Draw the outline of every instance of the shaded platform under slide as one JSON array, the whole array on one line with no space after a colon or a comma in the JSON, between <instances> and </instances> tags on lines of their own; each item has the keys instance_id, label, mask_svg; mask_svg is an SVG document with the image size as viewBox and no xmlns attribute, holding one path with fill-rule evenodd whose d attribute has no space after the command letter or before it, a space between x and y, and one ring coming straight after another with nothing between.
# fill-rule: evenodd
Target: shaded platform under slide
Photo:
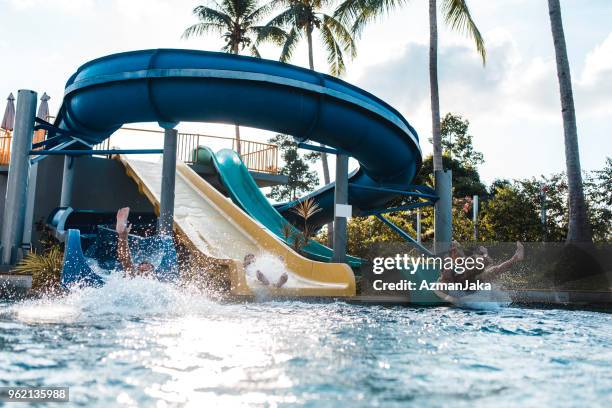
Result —
<instances>
[{"instance_id":1,"label":"shaded platform under slide","mask_svg":"<svg viewBox=\"0 0 612 408\"><path fill-rule=\"evenodd\" d=\"M296 253L279 239L274 233L252 218L183 163L178 161L175 191L175 230L183 241L188 244L190 250L197 252L201 262L224 266L224 279L229 280L231 294L249 296L254 294L247 282L246 272L242 263L245 255L251 253L256 254L269 253L284 259L289 275L288 283L281 288L269 288L269 295L285 296L342 297L356 296L355 276L347 264L324 263L310 260ZM120 159L125 166L128 174L137 184L158 211L161 188L161 166L155 163L132 160L122 156Z\"/></svg>"}]
</instances>

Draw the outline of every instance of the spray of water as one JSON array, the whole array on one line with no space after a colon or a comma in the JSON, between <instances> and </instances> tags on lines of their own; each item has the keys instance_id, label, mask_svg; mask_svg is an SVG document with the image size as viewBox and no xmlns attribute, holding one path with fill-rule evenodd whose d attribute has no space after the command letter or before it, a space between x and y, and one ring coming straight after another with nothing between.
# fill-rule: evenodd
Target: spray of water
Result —
<instances>
[{"instance_id":1,"label":"spray of water","mask_svg":"<svg viewBox=\"0 0 612 408\"><path fill-rule=\"evenodd\" d=\"M212 302L206 294L191 287L180 287L176 285L145 278L126 278L119 272L114 272L106 277L104 286L96 288L92 287L74 288L64 296L45 296L41 298L23 301L12 306L10 312L16 316L19 320L30 323L66 323L104 320L127 319L170 316L203 313L211 306Z\"/></svg>"},{"instance_id":2,"label":"spray of water","mask_svg":"<svg viewBox=\"0 0 612 408\"><path fill-rule=\"evenodd\" d=\"M255 261L246 267L247 281L250 288L257 293L260 293L266 289L256 278L257 271L261 271L271 284L278 282L278 281L283 274L287 274L289 278L285 285L288 287L292 285L293 279L282 259L269 253L261 253L255 257Z\"/></svg>"}]
</instances>

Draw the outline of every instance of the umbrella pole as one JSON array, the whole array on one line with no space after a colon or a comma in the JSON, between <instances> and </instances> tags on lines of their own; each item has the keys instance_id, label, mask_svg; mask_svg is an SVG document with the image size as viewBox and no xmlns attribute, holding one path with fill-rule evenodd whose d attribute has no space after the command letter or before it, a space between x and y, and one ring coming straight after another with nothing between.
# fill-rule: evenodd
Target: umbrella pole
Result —
<instances>
[{"instance_id":1,"label":"umbrella pole","mask_svg":"<svg viewBox=\"0 0 612 408\"><path fill-rule=\"evenodd\" d=\"M27 195L30 167L29 152L31 148L34 128L37 98L36 92L29 90L19 90L18 93L16 114L8 176L2 233L2 243L1 260L3 265L15 265L22 255L19 250L23 241L27 202Z\"/></svg>"}]
</instances>

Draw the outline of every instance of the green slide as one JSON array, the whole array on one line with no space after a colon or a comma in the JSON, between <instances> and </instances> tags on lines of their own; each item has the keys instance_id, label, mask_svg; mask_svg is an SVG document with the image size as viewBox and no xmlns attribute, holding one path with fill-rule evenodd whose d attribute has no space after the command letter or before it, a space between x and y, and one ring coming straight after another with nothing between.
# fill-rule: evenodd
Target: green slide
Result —
<instances>
[{"instance_id":1,"label":"green slide","mask_svg":"<svg viewBox=\"0 0 612 408\"><path fill-rule=\"evenodd\" d=\"M264 226L282 240L289 244L283 233L283 226L289 224L269 202L259 188L236 152L229 149L223 149L215 154L210 148L201 145L194 153L194 161L201 165L209 166L217 171L232 200L248 214ZM330 262L333 253L331 249L311 239L303 250L309 258L319 261ZM355 257L347 256L347 263L352 267L359 267L364 261Z\"/></svg>"}]
</instances>

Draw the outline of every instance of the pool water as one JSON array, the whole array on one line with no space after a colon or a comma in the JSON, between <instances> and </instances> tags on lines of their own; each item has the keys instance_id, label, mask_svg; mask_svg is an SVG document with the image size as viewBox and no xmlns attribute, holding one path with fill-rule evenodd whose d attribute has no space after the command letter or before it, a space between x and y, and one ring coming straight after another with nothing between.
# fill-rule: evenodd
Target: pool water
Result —
<instances>
[{"instance_id":1,"label":"pool water","mask_svg":"<svg viewBox=\"0 0 612 408\"><path fill-rule=\"evenodd\" d=\"M222 303L192 290L143 279L126 280L112 276L104 288L78 290L63 298L0 304L0 385L69 386L71 403L86 406L303 406L505 406L605 406L612 402L612 316L598 312L504 308L492 312L447 308L414 308L353 305L341 302L310 303L299 301L273 301L263 298L251 303Z\"/></svg>"}]
</instances>

